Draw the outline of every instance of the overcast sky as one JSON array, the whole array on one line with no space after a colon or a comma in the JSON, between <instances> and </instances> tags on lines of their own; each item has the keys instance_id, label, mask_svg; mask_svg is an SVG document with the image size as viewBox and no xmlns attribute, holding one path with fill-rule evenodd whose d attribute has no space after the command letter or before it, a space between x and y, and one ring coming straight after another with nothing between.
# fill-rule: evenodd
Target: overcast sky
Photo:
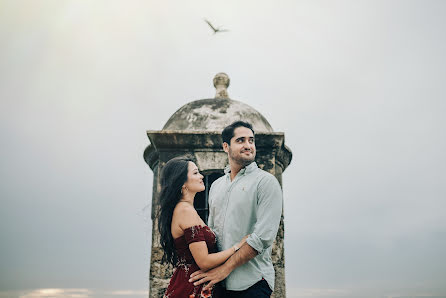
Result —
<instances>
[{"instance_id":1,"label":"overcast sky","mask_svg":"<svg viewBox=\"0 0 446 298\"><path fill-rule=\"evenodd\" d=\"M147 297L151 222L143 208L151 202L152 172L141 157L149 141L144 131L161 129L170 116L180 107L190 101L215 96L212 79L217 72L225 72L232 78L228 96L254 107L267 118L275 131L285 132L286 142L293 152L293 160L283 175L284 192L286 273L288 297L394 297L446 297L446 183L445 96L446 68L445 1L72 1L38 1L0 0L0 187L0 297L111 297ZM231 31L213 35L203 18Z\"/></svg>"}]
</instances>

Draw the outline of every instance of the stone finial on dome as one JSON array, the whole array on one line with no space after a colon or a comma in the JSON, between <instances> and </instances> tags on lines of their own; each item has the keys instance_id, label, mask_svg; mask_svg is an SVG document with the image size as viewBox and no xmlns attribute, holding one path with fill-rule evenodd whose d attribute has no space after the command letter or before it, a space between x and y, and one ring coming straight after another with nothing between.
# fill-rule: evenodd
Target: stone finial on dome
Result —
<instances>
[{"instance_id":1,"label":"stone finial on dome","mask_svg":"<svg viewBox=\"0 0 446 298\"><path fill-rule=\"evenodd\" d=\"M216 88L216 93L215 98L229 98L227 90L228 86L229 88L230 81L229 76L225 73L221 72L221 73L216 74L213 80L214 87Z\"/></svg>"}]
</instances>

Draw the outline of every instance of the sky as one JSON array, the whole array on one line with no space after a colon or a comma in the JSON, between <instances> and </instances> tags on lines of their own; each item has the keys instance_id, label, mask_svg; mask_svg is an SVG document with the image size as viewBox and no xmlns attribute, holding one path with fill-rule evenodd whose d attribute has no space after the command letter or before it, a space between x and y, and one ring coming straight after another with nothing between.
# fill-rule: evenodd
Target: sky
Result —
<instances>
[{"instance_id":1,"label":"sky","mask_svg":"<svg viewBox=\"0 0 446 298\"><path fill-rule=\"evenodd\" d=\"M293 160L283 175L285 231L286 284L288 297L356 297L373 298L446 297L446 178L445 101L446 53L446 1L428 1L352 1L136 1L48 1L0 0L0 236L0 297L147 297L151 233L150 207L153 174L143 159L143 151L149 143L145 130L159 130L176 110L192 100L214 97L213 76L224 71L230 78L229 96L255 108L267 118L275 131L284 132L287 146L293 151ZM213 35L203 18L230 31Z\"/></svg>"}]
</instances>

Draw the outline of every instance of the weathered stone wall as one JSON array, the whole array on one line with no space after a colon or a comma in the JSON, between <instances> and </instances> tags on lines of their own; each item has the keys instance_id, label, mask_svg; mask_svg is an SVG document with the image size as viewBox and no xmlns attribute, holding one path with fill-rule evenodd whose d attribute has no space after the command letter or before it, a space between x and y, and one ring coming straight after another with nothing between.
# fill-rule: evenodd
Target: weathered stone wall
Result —
<instances>
[{"instance_id":1,"label":"weathered stone wall","mask_svg":"<svg viewBox=\"0 0 446 298\"><path fill-rule=\"evenodd\" d=\"M159 234L157 230L157 220L153 220L152 237L151 263L149 276L150 282L150 288L149 297L153 298L157 298L162 297L164 292L168 285L170 278L172 275L173 268L171 265L161 262L163 254L163 251L160 245Z\"/></svg>"}]
</instances>

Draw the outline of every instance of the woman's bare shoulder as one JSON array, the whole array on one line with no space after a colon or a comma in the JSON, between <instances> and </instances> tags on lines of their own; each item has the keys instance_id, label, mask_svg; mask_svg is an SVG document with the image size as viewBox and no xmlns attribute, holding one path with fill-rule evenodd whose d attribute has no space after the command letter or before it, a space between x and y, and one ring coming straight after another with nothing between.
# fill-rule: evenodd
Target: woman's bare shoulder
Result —
<instances>
[{"instance_id":1,"label":"woman's bare shoulder","mask_svg":"<svg viewBox=\"0 0 446 298\"><path fill-rule=\"evenodd\" d=\"M187 203L183 203L181 202L175 207L173 215L173 219L182 230L197 225L201 225L201 221L199 216L197 212L193 206Z\"/></svg>"}]
</instances>

